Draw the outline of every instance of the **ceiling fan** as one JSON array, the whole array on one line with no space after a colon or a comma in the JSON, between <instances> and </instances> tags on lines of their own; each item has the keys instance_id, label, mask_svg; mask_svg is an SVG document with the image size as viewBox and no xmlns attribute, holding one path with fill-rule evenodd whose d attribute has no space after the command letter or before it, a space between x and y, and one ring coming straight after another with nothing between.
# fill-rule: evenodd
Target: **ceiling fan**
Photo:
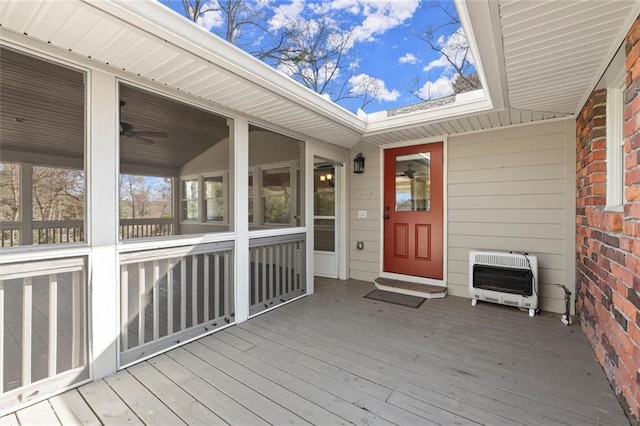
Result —
<instances>
[{"instance_id":1,"label":"ceiling fan","mask_svg":"<svg viewBox=\"0 0 640 426\"><path fill-rule=\"evenodd\" d=\"M153 144L155 142L150 138L157 139L164 139L168 138L168 134L164 132L154 131L138 131L134 129L133 125L122 121L121 120L119 124L120 136L131 138L135 137L144 141L149 144ZM120 108L124 107L127 102L120 100Z\"/></svg>"},{"instance_id":2,"label":"ceiling fan","mask_svg":"<svg viewBox=\"0 0 640 426\"><path fill-rule=\"evenodd\" d=\"M410 179L413 179L415 175L416 171L414 171L411 167L411 163L409 163L406 170L403 173L404 175Z\"/></svg>"}]
</instances>

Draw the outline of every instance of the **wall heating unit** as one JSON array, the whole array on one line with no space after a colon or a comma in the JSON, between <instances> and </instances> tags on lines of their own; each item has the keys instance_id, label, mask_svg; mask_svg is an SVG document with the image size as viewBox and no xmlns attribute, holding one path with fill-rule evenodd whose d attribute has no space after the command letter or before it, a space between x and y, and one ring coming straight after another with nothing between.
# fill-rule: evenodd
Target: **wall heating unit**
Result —
<instances>
[{"instance_id":1,"label":"wall heating unit","mask_svg":"<svg viewBox=\"0 0 640 426\"><path fill-rule=\"evenodd\" d=\"M538 280L537 257L526 253L482 251L470 251L469 256L469 290L472 301L472 306L476 305L478 300L518 307L529 311L529 316L533 317L538 307Z\"/></svg>"}]
</instances>

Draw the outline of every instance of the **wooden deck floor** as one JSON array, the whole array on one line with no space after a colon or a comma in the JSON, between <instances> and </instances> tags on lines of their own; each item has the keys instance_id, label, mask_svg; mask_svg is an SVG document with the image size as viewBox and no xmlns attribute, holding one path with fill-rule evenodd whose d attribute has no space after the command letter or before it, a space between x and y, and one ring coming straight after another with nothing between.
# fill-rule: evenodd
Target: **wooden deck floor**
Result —
<instances>
[{"instance_id":1,"label":"wooden deck floor","mask_svg":"<svg viewBox=\"0 0 640 426\"><path fill-rule=\"evenodd\" d=\"M449 424L519 424L622 425L629 424L578 326L564 327L556 315L546 314L532 318L514 308L481 303L472 308L468 300L454 297L426 301L418 310L362 298L375 287L365 282L317 279L315 294L137 365L108 378L83 386L0 419L1 424L149 424L153 425L202 424L397 424L402 425Z\"/></svg>"}]
</instances>

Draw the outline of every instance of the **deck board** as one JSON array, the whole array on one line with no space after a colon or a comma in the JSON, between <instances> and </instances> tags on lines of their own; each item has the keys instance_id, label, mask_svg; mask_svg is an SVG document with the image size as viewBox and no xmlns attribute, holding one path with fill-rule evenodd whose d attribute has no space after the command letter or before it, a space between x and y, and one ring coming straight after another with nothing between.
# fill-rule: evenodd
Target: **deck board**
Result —
<instances>
[{"instance_id":1,"label":"deck board","mask_svg":"<svg viewBox=\"0 0 640 426\"><path fill-rule=\"evenodd\" d=\"M501 404L516 407L526 413L530 412L536 414L527 420L545 420L539 416L543 416L548 420L567 421L575 416L566 414L567 402L560 397L549 393L553 389L546 389L543 395L548 395L550 398L543 398L549 403L544 403L531 399L530 395L525 396L502 389L503 385L500 381L500 375L504 375L504 369L498 368L489 375L479 375L478 372L482 372L488 368L489 364L476 363L474 357L466 357L462 366L459 361L451 364L447 358L433 356L426 360L422 359L423 355L419 354L415 364L407 361L406 357L397 357L397 351L395 345L377 346L370 342L375 342L375 338L366 336L366 330L359 330L355 333L350 334L339 329L327 329L325 323L316 319L311 323L299 322L293 330L303 330L310 335L318 336L329 344L340 344L340 338L344 341L357 345L357 352L388 364L400 366L410 371L416 371L417 365L417 374L439 383L443 386L452 386L477 395L491 394L493 399L498 399ZM531 386L535 385L534 377L520 375L515 378L522 384L528 378ZM564 408L560 409L552 405L558 401L563 401ZM576 410L587 410L590 408L580 404ZM508 373L513 378L514 372ZM492 365L499 364L493 360ZM270 320L276 316L271 314ZM452 345L451 352L456 349ZM361 331L365 336L360 337ZM514 368L512 363L509 368Z\"/></svg>"},{"instance_id":2,"label":"deck board","mask_svg":"<svg viewBox=\"0 0 640 426\"><path fill-rule=\"evenodd\" d=\"M363 298L374 288L373 284L355 280L341 281L316 278L316 293L131 367L111 377L88 384L0 419L1 424L56 421L65 424L183 424L365 424L369 425L488 424L629 424L579 326L563 326L557 315L544 313L532 319L518 309L482 303L473 308L467 299L452 297L427 301L418 310Z\"/></svg>"},{"instance_id":3,"label":"deck board","mask_svg":"<svg viewBox=\"0 0 640 426\"><path fill-rule=\"evenodd\" d=\"M217 416L200 401L191 395L178 385L172 381L149 363L141 363L130 368L129 371L132 375L160 400L164 402L168 408L188 424L223 425L227 423Z\"/></svg>"},{"instance_id":4,"label":"deck board","mask_svg":"<svg viewBox=\"0 0 640 426\"><path fill-rule=\"evenodd\" d=\"M72 391L66 392L49 399L49 401L61 423L64 425L99 425L100 422L96 416L80 395L76 389Z\"/></svg>"},{"instance_id":5,"label":"deck board","mask_svg":"<svg viewBox=\"0 0 640 426\"><path fill-rule=\"evenodd\" d=\"M414 346L406 351L407 357L400 354L398 362L406 364L406 360L411 358L423 368L438 368L430 374L438 375L440 371L475 375L470 381L478 381L478 376L483 376L485 380L500 387L499 379L507 369L504 364L508 365L509 377L523 383L530 382L532 386L540 382L540 371L544 372L551 383L546 385L544 395L549 396L551 401L561 401L568 391L582 399L585 393L591 393L591 386L574 392L574 386L582 386L597 379L597 367L574 363L568 367L561 363L555 365L556 360L549 360L547 364L530 356L526 358L513 356L504 351L485 354L483 346L474 346L474 352L457 353L460 349L459 340L448 339L433 335L427 340L438 343L437 350L431 350L427 344L422 344L422 348ZM371 327L366 324L349 326L349 330L333 326L335 322L313 316L313 320L305 321L299 320L294 330L301 330L310 335L316 335L332 344L340 340L356 344L361 353L367 347L374 358L394 364L394 357L398 357L398 353L405 349L400 345L406 345L406 340L394 338L399 330L388 330L384 336L388 336L384 342L378 339L380 328L376 328L377 333L370 333ZM574 374L566 378L562 374L569 367ZM274 313L270 318L287 318L281 313ZM563 387L562 394L554 397L557 392L558 386ZM442 350L448 351L449 357L442 357ZM310 309L303 305L303 311L309 315ZM384 346L384 351L378 351L379 344ZM601 398L602 392L593 394ZM561 380L555 378L560 376Z\"/></svg>"}]
</instances>

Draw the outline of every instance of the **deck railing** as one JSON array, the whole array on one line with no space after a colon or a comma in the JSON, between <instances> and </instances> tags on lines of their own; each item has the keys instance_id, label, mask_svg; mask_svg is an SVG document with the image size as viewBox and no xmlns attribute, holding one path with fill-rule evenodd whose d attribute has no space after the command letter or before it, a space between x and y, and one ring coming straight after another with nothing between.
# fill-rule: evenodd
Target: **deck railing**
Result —
<instances>
[{"instance_id":1,"label":"deck railing","mask_svg":"<svg viewBox=\"0 0 640 426\"><path fill-rule=\"evenodd\" d=\"M36 221L32 222L33 244L51 244L68 243L81 242L85 241L84 230L84 221L80 220L72 221Z\"/></svg>"},{"instance_id":2,"label":"deck railing","mask_svg":"<svg viewBox=\"0 0 640 426\"><path fill-rule=\"evenodd\" d=\"M88 378L87 355L86 260L82 258L64 259L2 265L0 276L0 353L0 414L12 411L40 395L50 393Z\"/></svg>"},{"instance_id":3,"label":"deck railing","mask_svg":"<svg viewBox=\"0 0 640 426\"><path fill-rule=\"evenodd\" d=\"M143 238L173 235L173 219L169 218L158 218L148 219L120 219L119 236L121 240L137 238Z\"/></svg>"},{"instance_id":4,"label":"deck railing","mask_svg":"<svg viewBox=\"0 0 640 426\"><path fill-rule=\"evenodd\" d=\"M234 242L222 242L175 248L120 254L121 316L120 365L124 366L165 350L180 343L210 332L234 321L233 256Z\"/></svg>"},{"instance_id":5,"label":"deck railing","mask_svg":"<svg viewBox=\"0 0 640 426\"><path fill-rule=\"evenodd\" d=\"M0 224L0 247L10 247L20 245L20 234L21 224L13 222L4 222Z\"/></svg>"},{"instance_id":6,"label":"deck railing","mask_svg":"<svg viewBox=\"0 0 640 426\"><path fill-rule=\"evenodd\" d=\"M295 234L275 237L255 238L250 240L250 315L255 314L304 294L306 290L305 257L305 248L306 234Z\"/></svg>"},{"instance_id":7,"label":"deck railing","mask_svg":"<svg viewBox=\"0 0 640 426\"><path fill-rule=\"evenodd\" d=\"M22 222L0 222L0 247L10 247L24 245L36 245L70 243L85 242L84 229L84 220L72 220L68 221L33 221L25 234ZM174 235L173 218L158 218L146 219L120 219L119 238L122 240L138 238L143 238ZM30 231L32 240L27 240Z\"/></svg>"}]
</instances>

